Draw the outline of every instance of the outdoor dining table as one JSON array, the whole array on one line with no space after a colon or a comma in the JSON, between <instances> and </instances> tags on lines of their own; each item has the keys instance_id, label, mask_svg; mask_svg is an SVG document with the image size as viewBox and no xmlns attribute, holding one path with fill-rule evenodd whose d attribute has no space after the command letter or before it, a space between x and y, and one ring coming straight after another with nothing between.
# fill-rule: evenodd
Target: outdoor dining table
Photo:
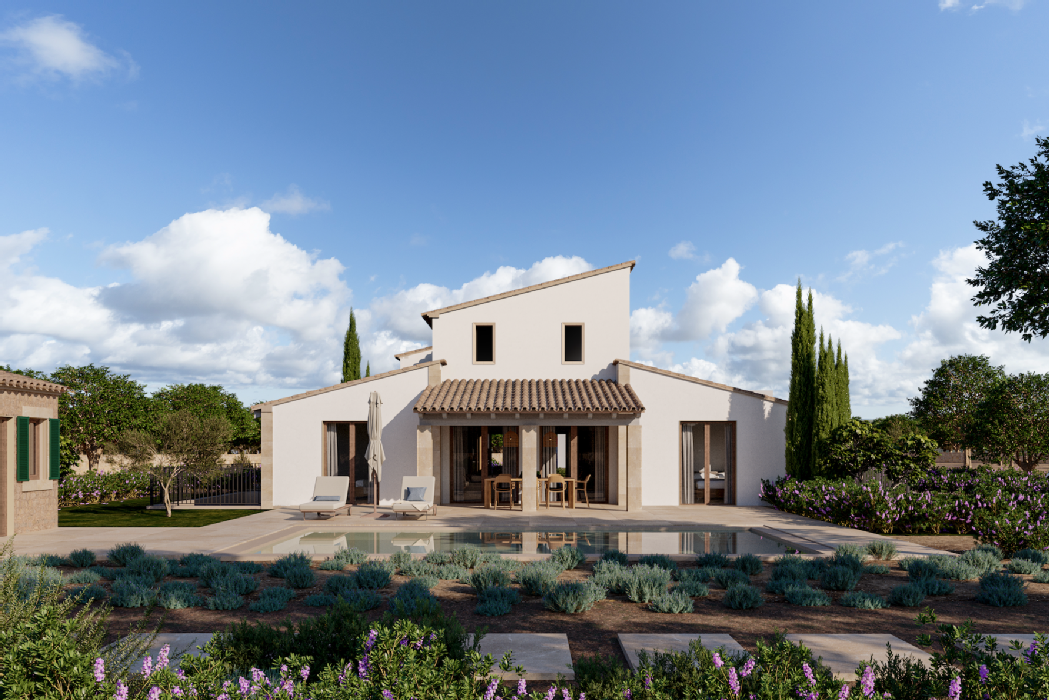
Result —
<instances>
[{"instance_id":1,"label":"outdoor dining table","mask_svg":"<svg viewBox=\"0 0 1049 700\"><path fill-rule=\"evenodd\" d=\"M490 509L495 507L495 501L492 497L496 477L484 479L484 507ZM567 499L567 507L575 509L575 495L577 479L565 477L565 490L564 495ZM538 509L540 501L539 496L542 491L549 508L549 478L537 478L536 505ZM519 494L523 488L523 478L510 478L511 484L517 488Z\"/></svg>"}]
</instances>

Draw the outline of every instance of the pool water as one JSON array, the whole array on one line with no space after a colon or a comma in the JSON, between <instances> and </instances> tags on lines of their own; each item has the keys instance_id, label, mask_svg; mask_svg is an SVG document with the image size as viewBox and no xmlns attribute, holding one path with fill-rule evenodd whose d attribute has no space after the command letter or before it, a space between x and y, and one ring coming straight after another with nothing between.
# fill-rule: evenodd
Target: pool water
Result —
<instances>
[{"instance_id":1,"label":"pool water","mask_svg":"<svg viewBox=\"0 0 1049 700\"><path fill-rule=\"evenodd\" d=\"M401 532L323 531L307 533L263 546L255 554L282 554L302 551L317 555L332 555L343 549L356 548L368 554L391 554L400 551L423 554L432 551L450 551L458 547L471 546L501 554L547 554L561 546L573 545L586 554L600 555L614 548L629 554L689 555L716 552L727 554L779 554L796 549L778 541L744 529L727 529L712 531L642 531L620 532L582 531L558 532Z\"/></svg>"}]
</instances>

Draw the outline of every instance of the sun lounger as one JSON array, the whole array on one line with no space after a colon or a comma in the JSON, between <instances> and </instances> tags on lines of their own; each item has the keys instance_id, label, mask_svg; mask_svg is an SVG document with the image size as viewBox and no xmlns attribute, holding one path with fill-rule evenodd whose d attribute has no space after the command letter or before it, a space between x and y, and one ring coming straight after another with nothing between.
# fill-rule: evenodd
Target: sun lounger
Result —
<instances>
[{"instance_id":1,"label":"sun lounger","mask_svg":"<svg viewBox=\"0 0 1049 700\"><path fill-rule=\"evenodd\" d=\"M434 504L435 488L435 476L405 476L402 481L400 499L393 502L390 506L393 512L403 515L426 515L431 514L436 515L436 508ZM420 492L415 489L424 489ZM409 489L414 489L410 493Z\"/></svg>"},{"instance_id":2,"label":"sun lounger","mask_svg":"<svg viewBox=\"0 0 1049 700\"><path fill-rule=\"evenodd\" d=\"M304 519L309 511L318 515L322 514L336 515L342 511L349 515L352 505L347 503L347 494L350 484L350 478L345 476L322 476L316 478L313 497L309 502L303 503L299 507Z\"/></svg>"}]
</instances>

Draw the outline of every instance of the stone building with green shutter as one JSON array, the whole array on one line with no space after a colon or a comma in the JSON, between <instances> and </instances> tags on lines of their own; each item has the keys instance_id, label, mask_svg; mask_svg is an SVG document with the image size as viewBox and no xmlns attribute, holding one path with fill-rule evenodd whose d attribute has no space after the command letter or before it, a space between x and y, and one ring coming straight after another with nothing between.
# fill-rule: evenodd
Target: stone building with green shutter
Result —
<instances>
[{"instance_id":1,"label":"stone building with green shutter","mask_svg":"<svg viewBox=\"0 0 1049 700\"><path fill-rule=\"evenodd\" d=\"M0 537L57 527L58 505L58 480L60 475L58 400L65 388L61 385L0 370Z\"/></svg>"}]
</instances>

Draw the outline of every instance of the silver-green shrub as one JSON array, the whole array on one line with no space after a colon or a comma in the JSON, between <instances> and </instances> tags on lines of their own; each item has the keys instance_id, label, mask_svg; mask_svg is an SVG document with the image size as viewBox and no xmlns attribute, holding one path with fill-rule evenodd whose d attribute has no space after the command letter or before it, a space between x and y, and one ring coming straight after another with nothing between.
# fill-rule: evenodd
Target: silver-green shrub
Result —
<instances>
[{"instance_id":1,"label":"silver-green shrub","mask_svg":"<svg viewBox=\"0 0 1049 700\"><path fill-rule=\"evenodd\" d=\"M760 590L754 586L746 585L733 585L727 589L722 599L722 604L731 609L751 609L759 607L765 603L764 598Z\"/></svg>"},{"instance_id":2,"label":"silver-green shrub","mask_svg":"<svg viewBox=\"0 0 1049 700\"><path fill-rule=\"evenodd\" d=\"M887 601L892 605L907 607L916 607L924 601L926 594L923 586L912 583L896 586L891 590Z\"/></svg>"},{"instance_id":3,"label":"silver-green shrub","mask_svg":"<svg viewBox=\"0 0 1049 700\"><path fill-rule=\"evenodd\" d=\"M205 605L205 599L196 594L196 587L189 583L178 581L172 581L163 584L156 593L156 603L166 609L181 609Z\"/></svg>"},{"instance_id":4,"label":"silver-green shrub","mask_svg":"<svg viewBox=\"0 0 1049 700\"><path fill-rule=\"evenodd\" d=\"M265 613L276 612L284 609L289 601L294 598L296 594L292 589L281 586L267 588L262 590L258 599L249 605L249 609L254 612Z\"/></svg>"},{"instance_id":5,"label":"silver-green shrub","mask_svg":"<svg viewBox=\"0 0 1049 700\"><path fill-rule=\"evenodd\" d=\"M753 554L748 554L739 555L733 562L733 568L750 576L762 573L764 569L764 565L760 558Z\"/></svg>"},{"instance_id":6,"label":"silver-green shrub","mask_svg":"<svg viewBox=\"0 0 1049 700\"><path fill-rule=\"evenodd\" d=\"M80 568L86 568L95 564L96 560L96 554L90 549L83 548L71 551L68 558L71 565Z\"/></svg>"},{"instance_id":7,"label":"silver-green shrub","mask_svg":"<svg viewBox=\"0 0 1049 700\"><path fill-rule=\"evenodd\" d=\"M552 611L573 614L584 612L591 609L598 601L605 599L606 595L604 588L591 579L580 581L559 583L553 586L543 598L546 608Z\"/></svg>"},{"instance_id":8,"label":"silver-green shrub","mask_svg":"<svg viewBox=\"0 0 1049 700\"><path fill-rule=\"evenodd\" d=\"M894 559L897 553L897 549L894 543L890 540L873 540L866 545L866 553L875 559L882 560L889 560Z\"/></svg>"},{"instance_id":9,"label":"silver-green shrub","mask_svg":"<svg viewBox=\"0 0 1049 700\"><path fill-rule=\"evenodd\" d=\"M975 599L979 602L998 607L1007 607L1024 606L1028 604L1028 598L1025 592L1026 584L1022 579L1017 576L1001 572L993 572L980 577L980 590Z\"/></svg>"},{"instance_id":10,"label":"silver-green shrub","mask_svg":"<svg viewBox=\"0 0 1049 700\"><path fill-rule=\"evenodd\" d=\"M832 566L828 568L820 578L820 587L826 590L846 591L853 590L859 582L862 575L862 565L859 571L848 566Z\"/></svg>"},{"instance_id":11,"label":"silver-green shrub","mask_svg":"<svg viewBox=\"0 0 1049 700\"><path fill-rule=\"evenodd\" d=\"M694 604L692 598L684 592L680 591L678 587L653 599L649 604L649 609L655 612L670 614L681 614L694 612Z\"/></svg>"},{"instance_id":12,"label":"silver-green shrub","mask_svg":"<svg viewBox=\"0 0 1049 700\"><path fill-rule=\"evenodd\" d=\"M664 594L672 578L671 572L661 568L644 565L637 565L629 569L623 587L623 591L631 601L638 603L647 603Z\"/></svg>"},{"instance_id":13,"label":"silver-green shrub","mask_svg":"<svg viewBox=\"0 0 1049 700\"><path fill-rule=\"evenodd\" d=\"M843 606L866 610L883 609L889 607L888 602L883 598L874 594L861 591L852 591L843 595L839 602Z\"/></svg>"},{"instance_id":14,"label":"silver-green shrub","mask_svg":"<svg viewBox=\"0 0 1049 700\"><path fill-rule=\"evenodd\" d=\"M796 586L786 590L784 594L786 599L790 604L794 605L811 607L816 606L827 606L831 605L831 598L823 591L817 590L807 586Z\"/></svg>"},{"instance_id":15,"label":"silver-green shrub","mask_svg":"<svg viewBox=\"0 0 1049 700\"><path fill-rule=\"evenodd\" d=\"M578 548L570 546L564 546L554 551L550 556L550 560L558 565L565 571L574 569L584 562L586 557Z\"/></svg>"},{"instance_id":16,"label":"silver-green shrub","mask_svg":"<svg viewBox=\"0 0 1049 700\"><path fill-rule=\"evenodd\" d=\"M521 585L522 589L527 595L538 596L543 596L556 584L557 578L561 571L560 567L547 561L529 562L514 574L515 581Z\"/></svg>"},{"instance_id":17,"label":"silver-green shrub","mask_svg":"<svg viewBox=\"0 0 1049 700\"><path fill-rule=\"evenodd\" d=\"M144 555L145 551L141 546L136 543L124 543L118 545L110 550L107 554L107 559L112 562L120 566L125 566L135 559Z\"/></svg>"},{"instance_id":18,"label":"silver-green shrub","mask_svg":"<svg viewBox=\"0 0 1049 700\"><path fill-rule=\"evenodd\" d=\"M716 572L713 579L720 587L727 589L739 585L748 585L750 581L749 577L743 572L733 569L723 569Z\"/></svg>"}]
</instances>

